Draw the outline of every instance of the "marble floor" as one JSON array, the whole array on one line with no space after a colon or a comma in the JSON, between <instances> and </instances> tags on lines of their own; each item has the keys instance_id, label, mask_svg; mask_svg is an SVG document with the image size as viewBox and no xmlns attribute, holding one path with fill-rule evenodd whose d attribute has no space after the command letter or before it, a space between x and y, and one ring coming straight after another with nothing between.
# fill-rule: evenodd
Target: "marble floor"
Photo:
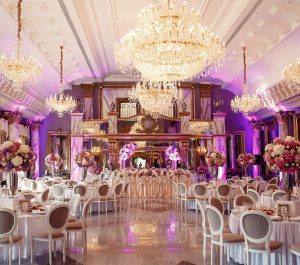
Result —
<instances>
[{"instance_id":1,"label":"marble floor","mask_svg":"<svg viewBox=\"0 0 300 265\"><path fill-rule=\"evenodd\" d=\"M202 252L202 237L200 223L200 215L192 211L181 212L175 208L173 203L165 199L148 199L141 201L132 201L127 209L115 213L111 212L107 214L94 214L88 219L87 240L87 249L83 251L81 241L81 234L71 238L68 245L66 264L113 265L195 265L210 264L209 246L207 259L203 261ZM42 256L35 257L35 264L47 264L48 260L48 254L46 253ZM53 264L62 264L62 256L59 252L54 260ZM214 264L219 264L218 254L216 252ZM29 264L29 262L24 260L21 264Z\"/></svg>"}]
</instances>

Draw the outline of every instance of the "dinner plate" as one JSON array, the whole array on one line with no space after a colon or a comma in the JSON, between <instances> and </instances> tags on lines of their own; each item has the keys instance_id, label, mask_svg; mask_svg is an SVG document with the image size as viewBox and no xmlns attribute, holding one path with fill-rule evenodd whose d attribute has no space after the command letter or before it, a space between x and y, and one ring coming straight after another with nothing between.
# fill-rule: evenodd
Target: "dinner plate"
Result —
<instances>
[{"instance_id":1,"label":"dinner plate","mask_svg":"<svg viewBox=\"0 0 300 265\"><path fill-rule=\"evenodd\" d=\"M47 213L46 211L34 210L32 210L32 214L35 215L43 215Z\"/></svg>"}]
</instances>

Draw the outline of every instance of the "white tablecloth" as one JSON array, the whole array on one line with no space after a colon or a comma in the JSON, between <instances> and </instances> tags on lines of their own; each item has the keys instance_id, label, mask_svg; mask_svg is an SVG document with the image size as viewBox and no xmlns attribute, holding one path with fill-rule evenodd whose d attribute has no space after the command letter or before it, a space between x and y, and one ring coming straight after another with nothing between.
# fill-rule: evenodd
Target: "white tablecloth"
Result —
<instances>
[{"instance_id":1,"label":"white tablecloth","mask_svg":"<svg viewBox=\"0 0 300 265\"><path fill-rule=\"evenodd\" d=\"M241 190L239 186L231 186L230 197L232 199L233 199L239 194L241 194ZM208 187L207 189L207 193L209 198L212 197L216 196L217 198L217 192L216 188L212 188Z\"/></svg>"},{"instance_id":2,"label":"white tablecloth","mask_svg":"<svg viewBox=\"0 0 300 265\"><path fill-rule=\"evenodd\" d=\"M298 243L300 243L300 222L273 222L273 231L271 236L271 240L281 241L284 244L283 249L284 249L283 254L284 256L282 265L288 265L288 245ZM229 217L229 227L231 232L235 234L242 234L240 227L240 216L235 214L231 213ZM234 259L234 261L240 263L244 263L244 246L235 246L230 248L230 257ZM259 254L251 254L251 265L263 264L263 255ZM278 255L276 259L273 253L271 256L271 263L269 263L273 265L280 264ZM300 264L300 258L297 258L297 263L292 265Z\"/></svg>"},{"instance_id":3,"label":"white tablecloth","mask_svg":"<svg viewBox=\"0 0 300 265\"><path fill-rule=\"evenodd\" d=\"M1 198L0 201L0 208L6 208L10 209L15 210L17 205L20 205L20 200L22 199L16 198Z\"/></svg>"},{"instance_id":4,"label":"white tablecloth","mask_svg":"<svg viewBox=\"0 0 300 265\"><path fill-rule=\"evenodd\" d=\"M261 196L261 204L269 208L275 207L275 206L272 201L272 197L271 195L263 194ZM293 209L294 215L300 215L300 200L291 200L293 201L289 201L293 204ZM284 202L286 200L283 200L279 199L280 202Z\"/></svg>"}]
</instances>

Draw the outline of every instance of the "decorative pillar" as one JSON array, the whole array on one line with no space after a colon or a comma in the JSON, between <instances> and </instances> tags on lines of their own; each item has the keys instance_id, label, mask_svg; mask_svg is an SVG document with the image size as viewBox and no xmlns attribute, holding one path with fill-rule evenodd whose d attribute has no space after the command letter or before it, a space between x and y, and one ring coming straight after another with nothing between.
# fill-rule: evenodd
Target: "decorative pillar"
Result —
<instances>
[{"instance_id":1,"label":"decorative pillar","mask_svg":"<svg viewBox=\"0 0 300 265\"><path fill-rule=\"evenodd\" d=\"M213 137L211 137L207 138L207 142L206 140L207 146L207 150L209 154L212 150L213 152L214 147L213 142Z\"/></svg>"},{"instance_id":2,"label":"decorative pillar","mask_svg":"<svg viewBox=\"0 0 300 265\"><path fill-rule=\"evenodd\" d=\"M109 159L109 169L112 170L116 169L118 164L118 154L117 141L115 140L108 139L108 143Z\"/></svg>"},{"instance_id":3,"label":"decorative pillar","mask_svg":"<svg viewBox=\"0 0 300 265\"><path fill-rule=\"evenodd\" d=\"M190 116L190 112L184 111L183 111L179 113L179 115L181 122L180 133L183 134L188 134L190 132L189 125Z\"/></svg>"},{"instance_id":4,"label":"decorative pillar","mask_svg":"<svg viewBox=\"0 0 300 265\"><path fill-rule=\"evenodd\" d=\"M261 125L260 121L251 121L250 123L252 127L253 139L253 155L261 155ZM261 166L259 165L253 165L253 177L260 176L261 174Z\"/></svg>"},{"instance_id":5,"label":"decorative pillar","mask_svg":"<svg viewBox=\"0 0 300 265\"><path fill-rule=\"evenodd\" d=\"M213 113L213 143L214 149L220 152L224 155L226 156L226 140L225 121L226 113L218 112L217 113ZM227 167L226 162L225 164L222 169L223 170L219 170L218 174L218 178L226 180L226 169Z\"/></svg>"},{"instance_id":6,"label":"decorative pillar","mask_svg":"<svg viewBox=\"0 0 300 265\"><path fill-rule=\"evenodd\" d=\"M231 168L236 168L236 161L237 157L236 150L236 135L232 132L230 136L230 140L231 144L230 143L231 149Z\"/></svg>"},{"instance_id":7,"label":"decorative pillar","mask_svg":"<svg viewBox=\"0 0 300 265\"><path fill-rule=\"evenodd\" d=\"M108 133L111 134L116 134L118 133L117 122L118 112L112 111L110 112L108 112Z\"/></svg>"},{"instance_id":8,"label":"decorative pillar","mask_svg":"<svg viewBox=\"0 0 300 265\"><path fill-rule=\"evenodd\" d=\"M18 142L19 140L19 124L23 116L23 115L21 112L17 111L15 112L13 112L7 113L8 121L8 140L14 142Z\"/></svg>"},{"instance_id":9,"label":"decorative pillar","mask_svg":"<svg viewBox=\"0 0 300 265\"><path fill-rule=\"evenodd\" d=\"M39 144L39 136L41 124L43 122L39 121L31 121L29 124L31 128L31 145L32 149L36 156L36 158L34 170L32 178L35 179L39 178L39 149L40 151Z\"/></svg>"},{"instance_id":10,"label":"decorative pillar","mask_svg":"<svg viewBox=\"0 0 300 265\"><path fill-rule=\"evenodd\" d=\"M93 94L95 86L95 84L91 83L87 84L81 84L81 88L83 92L83 107L84 119L93 119Z\"/></svg>"},{"instance_id":11,"label":"decorative pillar","mask_svg":"<svg viewBox=\"0 0 300 265\"><path fill-rule=\"evenodd\" d=\"M186 163L188 160L188 154L189 142L187 141L182 141L179 146L180 152L181 161L186 165Z\"/></svg>"},{"instance_id":12,"label":"decorative pillar","mask_svg":"<svg viewBox=\"0 0 300 265\"><path fill-rule=\"evenodd\" d=\"M279 133L279 137L283 139L289 134L288 131L289 116L291 115L291 112L285 111L281 111L276 113L277 122L278 122Z\"/></svg>"},{"instance_id":13,"label":"decorative pillar","mask_svg":"<svg viewBox=\"0 0 300 265\"><path fill-rule=\"evenodd\" d=\"M70 178L75 180L78 181L82 179L81 171L79 169L74 160L76 155L83 150L83 138L82 131L83 113L71 113L71 164L71 173Z\"/></svg>"}]
</instances>

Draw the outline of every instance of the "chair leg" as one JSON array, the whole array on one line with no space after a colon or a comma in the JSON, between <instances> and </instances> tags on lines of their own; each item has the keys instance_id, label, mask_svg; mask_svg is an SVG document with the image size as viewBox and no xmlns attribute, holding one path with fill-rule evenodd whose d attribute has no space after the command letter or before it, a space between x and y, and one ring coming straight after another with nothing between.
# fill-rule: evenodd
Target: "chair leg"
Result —
<instances>
[{"instance_id":1,"label":"chair leg","mask_svg":"<svg viewBox=\"0 0 300 265\"><path fill-rule=\"evenodd\" d=\"M66 261L66 252L65 239L62 240L63 255L63 263L67 262Z\"/></svg>"},{"instance_id":2,"label":"chair leg","mask_svg":"<svg viewBox=\"0 0 300 265\"><path fill-rule=\"evenodd\" d=\"M12 265L12 245L9 245L9 265Z\"/></svg>"},{"instance_id":3,"label":"chair leg","mask_svg":"<svg viewBox=\"0 0 300 265\"><path fill-rule=\"evenodd\" d=\"M49 264L52 265L52 243L53 242L49 241Z\"/></svg>"},{"instance_id":4,"label":"chair leg","mask_svg":"<svg viewBox=\"0 0 300 265\"><path fill-rule=\"evenodd\" d=\"M203 258L206 259L206 240L207 240L205 235L203 235Z\"/></svg>"},{"instance_id":5,"label":"chair leg","mask_svg":"<svg viewBox=\"0 0 300 265\"><path fill-rule=\"evenodd\" d=\"M19 244L19 265L21 265L21 244L22 240Z\"/></svg>"},{"instance_id":6,"label":"chair leg","mask_svg":"<svg viewBox=\"0 0 300 265\"><path fill-rule=\"evenodd\" d=\"M215 264L213 263L214 259L214 255L213 252L214 254L213 247L213 243L211 243L211 265Z\"/></svg>"},{"instance_id":7,"label":"chair leg","mask_svg":"<svg viewBox=\"0 0 300 265\"><path fill-rule=\"evenodd\" d=\"M31 239L31 263L33 263L33 251L34 245L34 241L35 240Z\"/></svg>"}]
</instances>

